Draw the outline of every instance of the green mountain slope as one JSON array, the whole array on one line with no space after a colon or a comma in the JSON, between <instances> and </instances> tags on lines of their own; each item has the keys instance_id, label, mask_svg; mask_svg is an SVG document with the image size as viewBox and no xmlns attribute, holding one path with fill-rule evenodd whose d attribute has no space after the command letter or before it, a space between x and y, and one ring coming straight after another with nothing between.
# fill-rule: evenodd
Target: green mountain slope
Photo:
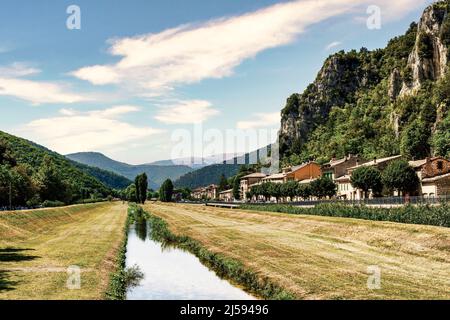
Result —
<instances>
[{"instance_id":1,"label":"green mountain slope","mask_svg":"<svg viewBox=\"0 0 450 320\"><path fill-rule=\"evenodd\" d=\"M92 152L82 152L73 154L66 155L66 157L74 161L90 166L96 167L116 173L134 181L135 177L140 174L145 172L147 174L149 181L149 187L153 189L159 189L159 187L167 178L174 180L187 173L192 171L192 168L187 166L177 165L162 166L142 164L144 165L131 165L113 160L100 153Z\"/></svg>"},{"instance_id":2,"label":"green mountain slope","mask_svg":"<svg viewBox=\"0 0 450 320\"><path fill-rule=\"evenodd\" d=\"M81 170L75 166L67 159L63 156L44 147L24 139L0 131L0 141L7 146L6 152L11 159L19 165L27 166L21 169L30 171L27 175L31 177L38 171L43 163L45 158L50 158L64 181L68 183L74 191L74 201L84 198L88 198L92 194L101 194L105 196L110 193L110 189L97 179Z\"/></svg>"},{"instance_id":3,"label":"green mountain slope","mask_svg":"<svg viewBox=\"0 0 450 320\"><path fill-rule=\"evenodd\" d=\"M421 158L431 155L450 156L450 117L449 112L450 90L450 76L448 70L450 54L450 0L438 2L428 7L424 12L419 23L412 23L406 34L392 39L384 49L369 51L364 48L359 51L341 52L334 54L326 60L315 81L301 94L292 94L282 111L282 117L280 133L280 153L285 163L298 163L311 158L326 161L333 157L341 157L350 153L369 158L402 154L409 158Z\"/></svg>"},{"instance_id":4,"label":"green mountain slope","mask_svg":"<svg viewBox=\"0 0 450 320\"><path fill-rule=\"evenodd\" d=\"M69 159L72 165L73 165L82 171L96 178L103 183L109 187L115 189L124 189L134 182L123 176L117 174L111 171L106 170L91 166L85 165Z\"/></svg>"},{"instance_id":5,"label":"green mountain slope","mask_svg":"<svg viewBox=\"0 0 450 320\"><path fill-rule=\"evenodd\" d=\"M223 173L227 179L228 178L234 176L239 171L240 165L232 164L219 164L215 165L211 165L186 174L182 176L174 182L175 187L185 187L193 189L199 187L206 186L212 184L218 184L220 178Z\"/></svg>"}]
</instances>

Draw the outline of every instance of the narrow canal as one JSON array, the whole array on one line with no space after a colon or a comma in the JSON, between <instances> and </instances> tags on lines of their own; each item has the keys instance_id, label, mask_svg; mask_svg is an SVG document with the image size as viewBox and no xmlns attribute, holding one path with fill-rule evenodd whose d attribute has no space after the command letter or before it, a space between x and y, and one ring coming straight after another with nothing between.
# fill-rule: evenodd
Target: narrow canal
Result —
<instances>
[{"instance_id":1,"label":"narrow canal","mask_svg":"<svg viewBox=\"0 0 450 320\"><path fill-rule=\"evenodd\" d=\"M141 220L129 227L126 262L127 267L137 265L144 274L144 278L137 287L130 288L127 293L127 300L249 300L254 298L242 290L234 286L227 281L220 278L200 262L198 258L190 253L177 248L165 247L159 242L152 240L149 236L151 230L148 222Z\"/></svg>"}]
</instances>

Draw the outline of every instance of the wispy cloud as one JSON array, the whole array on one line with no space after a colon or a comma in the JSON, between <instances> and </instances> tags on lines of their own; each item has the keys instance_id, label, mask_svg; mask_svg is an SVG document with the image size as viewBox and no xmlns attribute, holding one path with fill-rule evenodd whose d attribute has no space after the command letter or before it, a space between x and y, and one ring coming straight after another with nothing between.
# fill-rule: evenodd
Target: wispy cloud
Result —
<instances>
[{"instance_id":1,"label":"wispy cloud","mask_svg":"<svg viewBox=\"0 0 450 320\"><path fill-rule=\"evenodd\" d=\"M299 0L274 5L251 13L218 19L199 24L184 25L154 34L149 34L113 40L109 52L113 55L122 58L117 64L87 66L71 72L74 76L96 85L117 84L128 85L139 89L141 94L155 96L177 85L193 83L210 78L223 78L231 75L236 67L245 60L253 57L264 50L290 44L310 26L330 18L351 12L366 13L365 7L369 4L378 4L390 15L399 17L409 12L426 0L363 0L359 1L349 0Z\"/></svg>"},{"instance_id":2,"label":"wispy cloud","mask_svg":"<svg viewBox=\"0 0 450 320\"><path fill-rule=\"evenodd\" d=\"M46 103L53 104L59 103L68 104L80 102L92 101L94 98L89 96L71 92L64 87L63 85L51 82L36 81L13 78L0 78L0 96L9 96L30 102L34 105L38 105Z\"/></svg>"},{"instance_id":3,"label":"wispy cloud","mask_svg":"<svg viewBox=\"0 0 450 320\"><path fill-rule=\"evenodd\" d=\"M154 118L159 121L166 124L190 124L201 123L214 116L219 114L219 111L213 108L211 103L207 101L201 100L190 100L186 101L179 101L177 104L161 107Z\"/></svg>"},{"instance_id":4,"label":"wispy cloud","mask_svg":"<svg viewBox=\"0 0 450 320\"><path fill-rule=\"evenodd\" d=\"M267 128L272 128L276 126L279 126L281 120L279 112L276 112L272 113L257 113L253 115L251 120L243 121L239 121L237 124L237 128L240 129L244 129Z\"/></svg>"},{"instance_id":5,"label":"wispy cloud","mask_svg":"<svg viewBox=\"0 0 450 320\"><path fill-rule=\"evenodd\" d=\"M325 49L327 51L328 51L341 45L342 43L343 42L336 41L334 42L333 42L327 45Z\"/></svg>"},{"instance_id":6,"label":"wispy cloud","mask_svg":"<svg viewBox=\"0 0 450 320\"><path fill-rule=\"evenodd\" d=\"M41 70L31 66L26 63L22 62L15 62L11 64L6 66L0 66L0 75L5 78L10 78L21 77L33 75L38 74L42 71Z\"/></svg>"},{"instance_id":7,"label":"wispy cloud","mask_svg":"<svg viewBox=\"0 0 450 320\"><path fill-rule=\"evenodd\" d=\"M71 74L81 79L89 81L94 84L103 84L126 83L139 87L143 92L154 91L158 92L163 88L170 88L175 85L180 84L194 83L208 78L219 78L230 76L235 68L246 59L253 57L262 51L291 43L309 26L331 17L344 13L356 5L354 0L319 1L309 0L278 4L244 15L213 20L199 25L186 25L164 31L157 34L150 34L115 40L110 49L111 54L123 58L115 65L97 65L85 67L75 71Z\"/></svg>"},{"instance_id":8,"label":"wispy cloud","mask_svg":"<svg viewBox=\"0 0 450 320\"><path fill-rule=\"evenodd\" d=\"M104 151L132 143L162 132L161 130L148 127L135 126L117 119L122 115L140 110L138 106L117 106L107 109L82 112L71 109L61 109L58 116L34 120L15 131L22 136L32 139L47 146L51 149L63 154L82 151Z\"/></svg>"}]
</instances>

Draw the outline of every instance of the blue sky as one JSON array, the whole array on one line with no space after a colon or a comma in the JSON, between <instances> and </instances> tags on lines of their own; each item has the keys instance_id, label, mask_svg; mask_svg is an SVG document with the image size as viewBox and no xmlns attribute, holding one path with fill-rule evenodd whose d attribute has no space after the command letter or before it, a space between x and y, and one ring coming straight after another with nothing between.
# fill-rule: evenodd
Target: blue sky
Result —
<instances>
[{"instance_id":1,"label":"blue sky","mask_svg":"<svg viewBox=\"0 0 450 320\"><path fill-rule=\"evenodd\" d=\"M278 129L279 113L290 93L303 91L315 77L327 56L339 50L384 47L390 38L404 33L412 21L417 21L426 5L432 2L427 0L350 0L249 1L227 0L153 1L145 0L47 1L2 0L0 14L0 129L30 139L63 154L79 151L100 151L116 159L131 163L143 163L173 157L178 143L171 138L175 132L188 134L200 126L205 130L253 130ZM66 27L67 7L73 4L79 6L81 13L81 30L70 30ZM371 30L366 26L368 5L377 5L381 10L381 29ZM202 154L250 150L217 147L209 149ZM264 145L265 141L256 141L249 149ZM206 147L199 146L194 153L198 157ZM195 138L195 145L202 139Z\"/></svg>"}]
</instances>

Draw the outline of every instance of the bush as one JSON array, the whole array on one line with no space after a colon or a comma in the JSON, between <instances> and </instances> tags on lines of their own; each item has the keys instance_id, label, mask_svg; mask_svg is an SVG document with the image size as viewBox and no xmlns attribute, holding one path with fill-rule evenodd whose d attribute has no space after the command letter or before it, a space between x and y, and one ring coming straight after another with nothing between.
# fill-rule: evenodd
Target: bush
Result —
<instances>
[{"instance_id":1,"label":"bush","mask_svg":"<svg viewBox=\"0 0 450 320\"><path fill-rule=\"evenodd\" d=\"M46 208L57 207L65 206L66 204L64 202L58 201L53 201L47 200L42 203L42 206Z\"/></svg>"},{"instance_id":2,"label":"bush","mask_svg":"<svg viewBox=\"0 0 450 320\"><path fill-rule=\"evenodd\" d=\"M371 208L364 206L349 206L341 204L322 204L312 208L299 207L288 205L245 205L241 206L242 209L262 211L278 212L282 213L308 215L351 218L379 221L387 221L403 223L438 226L445 227L450 227L450 209L449 205L445 203L439 206L431 206L427 205L421 206L416 206L408 205L403 207L391 208Z\"/></svg>"},{"instance_id":3,"label":"bush","mask_svg":"<svg viewBox=\"0 0 450 320\"><path fill-rule=\"evenodd\" d=\"M76 200L75 204L88 204L93 203L104 202L107 200L103 199L85 199L77 201Z\"/></svg>"},{"instance_id":4,"label":"bush","mask_svg":"<svg viewBox=\"0 0 450 320\"><path fill-rule=\"evenodd\" d=\"M127 285L130 284L130 275L126 271L126 257L128 237L128 229L134 218L134 213L136 209L136 205L131 205L128 210L128 216L123 230L124 234L124 239L119 250L117 254L116 267L115 272L111 274L109 284L106 292L105 293L105 298L109 300L125 300L126 298Z\"/></svg>"}]
</instances>

